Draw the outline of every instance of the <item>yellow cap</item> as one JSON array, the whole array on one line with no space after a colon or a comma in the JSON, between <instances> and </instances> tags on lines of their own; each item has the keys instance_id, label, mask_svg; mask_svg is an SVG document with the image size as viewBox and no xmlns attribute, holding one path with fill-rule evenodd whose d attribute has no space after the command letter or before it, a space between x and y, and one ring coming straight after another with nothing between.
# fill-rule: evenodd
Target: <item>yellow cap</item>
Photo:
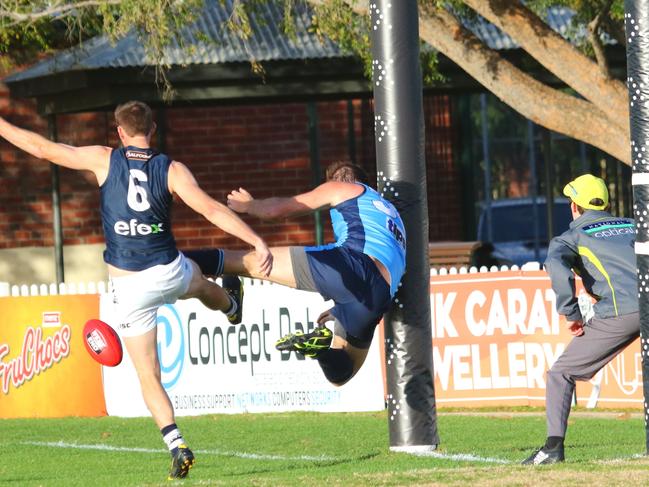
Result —
<instances>
[{"instance_id":1,"label":"yellow cap","mask_svg":"<svg viewBox=\"0 0 649 487\"><path fill-rule=\"evenodd\" d=\"M604 181L600 178L590 174L586 174L576 178L565 186L563 190L563 194L572 200L576 204L585 209L602 210L607 207L609 200L608 190ZM589 202L594 199L599 199L603 201L603 205L594 205Z\"/></svg>"}]
</instances>

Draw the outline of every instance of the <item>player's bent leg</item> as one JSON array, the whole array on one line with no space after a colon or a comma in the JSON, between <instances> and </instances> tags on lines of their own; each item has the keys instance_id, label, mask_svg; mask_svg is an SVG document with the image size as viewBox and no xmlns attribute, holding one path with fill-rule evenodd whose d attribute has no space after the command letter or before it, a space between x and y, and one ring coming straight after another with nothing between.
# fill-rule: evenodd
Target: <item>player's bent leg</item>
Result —
<instances>
[{"instance_id":1,"label":"player's bent leg","mask_svg":"<svg viewBox=\"0 0 649 487\"><path fill-rule=\"evenodd\" d=\"M359 371L365 360L369 352L369 348L359 348L349 343L341 337L335 337L332 345L332 349L336 349L339 348L345 351L349 356L352 363L353 369L350 379Z\"/></svg>"},{"instance_id":2,"label":"player's bent leg","mask_svg":"<svg viewBox=\"0 0 649 487\"><path fill-rule=\"evenodd\" d=\"M234 274L259 279L267 280L290 287L297 288L296 284L290 252L290 247L273 247L270 249L273 256L273 266L269 276L264 276L260 274L257 256L254 251L245 251L223 250L224 260L224 274Z\"/></svg>"},{"instance_id":3,"label":"player's bent leg","mask_svg":"<svg viewBox=\"0 0 649 487\"><path fill-rule=\"evenodd\" d=\"M359 348L349 344L343 337L335 336L330 348L316 357L321 368L327 380L335 386L342 386L354 377L363 364L368 353L368 349Z\"/></svg>"},{"instance_id":4,"label":"player's bent leg","mask_svg":"<svg viewBox=\"0 0 649 487\"><path fill-rule=\"evenodd\" d=\"M193 260L187 259L191 266L192 272L191 280L187 291L178 299L198 298L208 309L226 311L231 307L231 301L229 296L224 289L214 282L209 280L203 276L199 267Z\"/></svg>"}]
</instances>

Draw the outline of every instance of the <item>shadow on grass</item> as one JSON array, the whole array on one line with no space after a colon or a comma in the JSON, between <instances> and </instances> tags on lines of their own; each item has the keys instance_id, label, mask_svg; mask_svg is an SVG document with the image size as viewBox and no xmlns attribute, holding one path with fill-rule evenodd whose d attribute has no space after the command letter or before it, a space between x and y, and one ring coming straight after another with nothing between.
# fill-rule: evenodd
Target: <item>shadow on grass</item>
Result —
<instances>
[{"instance_id":1,"label":"shadow on grass","mask_svg":"<svg viewBox=\"0 0 649 487\"><path fill-rule=\"evenodd\" d=\"M255 468L240 472L225 474L222 476L227 477L239 477L254 474L260 474L284 471L293 470L319 468L337 466L347 464L360 462L372 459L380 455L380 452L372 452L364 455L351 457L343 459L316 461L310 462L306 465L304 462L292 464L288 466L284 465L275 467L259 468Z\"/></svg>"}]
</instances>

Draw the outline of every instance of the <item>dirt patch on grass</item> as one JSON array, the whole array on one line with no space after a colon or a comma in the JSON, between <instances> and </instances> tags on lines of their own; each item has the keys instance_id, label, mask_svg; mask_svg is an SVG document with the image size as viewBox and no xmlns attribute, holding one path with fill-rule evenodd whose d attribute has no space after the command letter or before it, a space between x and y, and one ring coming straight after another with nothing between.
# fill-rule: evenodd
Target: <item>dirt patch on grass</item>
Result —
<instances>
[{"instance_id":1,"label":"dirt patch on grass","mask_svg":"<svg viewBox=\"0 0 649 487\"><path fill-rule=\"evenodd\" d=\"M615 463L610 470L603 466L594 470L585 465L571 468L566 464L556 467L527 467L517 466L442 468L420 469L400 472L368 474L354 474L352 479L347 479L346 485L376 485L434 487L440 486L463 487L470 485L478 485L482 487L498 487L569 486L607 487L616 486L645 486L649 484L649 461L639 463L635 461Z\"/></svg>"}]
</instances>

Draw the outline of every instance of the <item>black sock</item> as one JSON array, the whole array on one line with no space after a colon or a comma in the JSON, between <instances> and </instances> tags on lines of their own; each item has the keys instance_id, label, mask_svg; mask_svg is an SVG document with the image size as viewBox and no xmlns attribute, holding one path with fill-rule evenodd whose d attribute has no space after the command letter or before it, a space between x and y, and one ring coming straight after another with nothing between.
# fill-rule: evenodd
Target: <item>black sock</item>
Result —
<instances>
[{"instance_id":1,"label":"black sock","mask_svg":"<svg viewBox=\"0 0 649 487\"><path fill-rule=\"evenodd\" d=\"M564 441L564 437L554 436L550 436L546 438L545 448L552 450L561 446L563 446Z\"/></svg>"},{"instance_id":2,"label":"black sock","mask_svg":"<svg viewBox=\"0 0 649 487\"><path fill-rule=\"evenodd\" d=\"M334 384L342 384L352 377L353 373L353 363L349 355L344 350L329 348L320 354L317 359L322 370L327 380Z\"/></svg>"},{"instance_id":3,"label":"black sock","mask_svg":"<svg viewBox=\"0 0 649 487\"><path fill-rule=\"evenodd\" d=\"M223 251L220 249L202 249L200 250L183 250L183 254L188 258L194 261L199 267L202 274L215 277L219 277L223 273L224 259Z\"/></svg>"},{"instance_id":4,"label":"black sock","mask_svg":"<svg viewBox=\"0 0 649 487\"><path fill-rule=\"evenodd\" d=\"M160 430L164 440L167 445L170 452L173 457L176 454L180 445L184 444L184 440L176 424L173 423L164 427Z\"/></svg>"}]
</instances>

